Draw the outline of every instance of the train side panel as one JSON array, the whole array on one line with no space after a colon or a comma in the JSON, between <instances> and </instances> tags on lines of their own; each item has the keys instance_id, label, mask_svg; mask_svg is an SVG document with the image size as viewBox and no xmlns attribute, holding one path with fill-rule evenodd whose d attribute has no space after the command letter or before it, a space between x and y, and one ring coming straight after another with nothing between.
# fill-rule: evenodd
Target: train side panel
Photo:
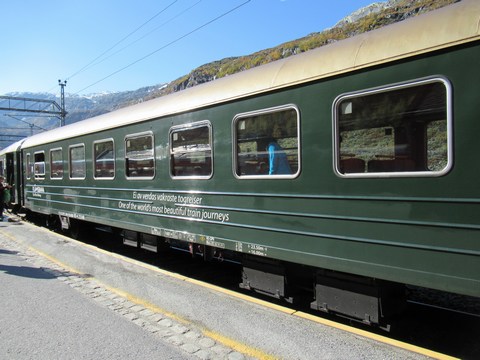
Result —
<instances>
[{"instance_id":1,"label":"train side panel","mask_svg":"<svg viewBox=\"0 0 480 360\"><path fill-rule=\"evenodd\" d=\"M27 205L32 211L99 223L150 235L248 255L261 259L273 259L314 267L476 296L480 296L480 191L477 185L480 169L474 146L480 128L475 113L480 75L471 71L480 55L479 43L473 43L340 76L190 112L143 122L23 150ZM445 111L450 112L444 147L448 153L439 171L421 170L367 172L367 168L349 173L340 168L340 133L337 122L336 100L372 92L382 94L391 89L421 82L425 80L445 84L451 97L446 98ZM264 140L272 134L259 134L261 126L248 124L272 115L289 116L288 127L283 130L289 137L291 173L269 176L260 158L267 155L265 149L251 151L254 138ZM111 147L115 156L98 159L102 149L108 152ZM54 167L62 163L62 176ZM105 165L106 177L97 171ZM191 142L180 139L198 136ZM391 130L386 130L382 136L391 136ZM249 125L257 134L248 134Z\"/></svg>"}]
</instances>

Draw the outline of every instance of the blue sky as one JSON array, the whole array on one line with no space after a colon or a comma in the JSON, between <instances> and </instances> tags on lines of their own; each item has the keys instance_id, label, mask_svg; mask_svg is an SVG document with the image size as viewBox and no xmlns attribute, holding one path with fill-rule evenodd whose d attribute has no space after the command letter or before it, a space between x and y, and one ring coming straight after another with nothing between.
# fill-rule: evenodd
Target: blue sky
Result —
<instances>
[{"instance_id":1,"label":"blue sky","mask_svg":"<svg viewBox=\"0 0 480 360\"><path fill-rule=\"evenodd\" d=\"M74 94L87 94L96 92L134 90L141 87L169 82L206 63L227 57L245 55L317 32L330 27L348 14L376 0L148 0L0 0L1 17L0 28L2 39L0 50L0 95L12 92L22 91L59 93L58 79L68 80L66 92Z\"/></svg>"}]
</instances>

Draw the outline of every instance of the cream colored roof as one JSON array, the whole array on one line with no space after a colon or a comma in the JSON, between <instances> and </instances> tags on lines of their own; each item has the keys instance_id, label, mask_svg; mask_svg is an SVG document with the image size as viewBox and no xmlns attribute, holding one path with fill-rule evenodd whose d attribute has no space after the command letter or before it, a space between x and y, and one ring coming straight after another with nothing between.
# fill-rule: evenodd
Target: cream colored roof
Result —
<instances>
[{"instance_id":1,"label":"cream colored roof","mask_svg":"<svg viewBox=\"0 0 480 360\"><path fill-rule=\"evenodd\" d=\"M88 134L124 125L204 107L289 86L340 74L378 64L396 60L480 39L480 0L464 0L458 3L376 30L293 56L182 91L49 131L30 137L23 143L22 149L59 140L66 139L83 134Z\"/></svg>"},{"instance_id":2,"label":"cream colored roof","mask_svg":"<svg viewBox=\"0 0 480 360\"><path fill-rule=\"evenodd\" d=\"M21 145L25 140L26 139L23 139L13 143L1 150L0 151L0 156L4 154L12 152L17 151L19 150Z\"/></svg>"}]
</instances>

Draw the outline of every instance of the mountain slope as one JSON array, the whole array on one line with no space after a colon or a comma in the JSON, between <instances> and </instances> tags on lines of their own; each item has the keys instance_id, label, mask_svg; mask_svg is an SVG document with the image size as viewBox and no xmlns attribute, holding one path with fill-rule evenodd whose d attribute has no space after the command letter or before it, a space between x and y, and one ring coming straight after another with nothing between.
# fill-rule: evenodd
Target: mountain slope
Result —
<instances>
[{"instance_id":1,"label":"mountain slope","mask_svg":"<svg viewBox=\"0 0 480 360\"><path fill-rule=\"evenodd\" d=\"M302 38L285 43L272 48L263 50L250 55L228 58L203 65L184 76L171 82L167 87L151 93L151 98L182 90L193 86L242 71L319 47L400 21L460 1L461 0L391 0L387 2L378 2L358 10L341 20L333 27L317 33L310 34Z\"/></svg>"}]
</instances>

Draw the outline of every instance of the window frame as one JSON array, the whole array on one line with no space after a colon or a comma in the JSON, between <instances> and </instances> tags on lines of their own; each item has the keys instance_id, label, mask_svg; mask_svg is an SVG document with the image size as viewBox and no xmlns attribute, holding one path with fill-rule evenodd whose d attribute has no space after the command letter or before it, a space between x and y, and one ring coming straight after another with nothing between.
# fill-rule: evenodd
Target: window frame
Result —
<instances>
[{"instance_id":1,"label":"window frame","mask_svg":"<svg viewBox=\"0 0 480 360\"><path fill-rule=\"evenodd\" d=\"M64 177L65 167L63 155L63 148L61 147L56 147L58 148L53 148L49 150L49 154L50 174L50 179L53 180L62 180ZM51 153L59 151L60 151L61 157L62 176L53 176L53 172L52 172L54 168L53 165L53 157Z\"/></svg>"},{"instance_id":2,"label":"window frame","mask_svg":"<svg viewBox=\"0 0 480 360\"><path fill-rule=\"evenodd\" d=\"M243 180L256 179L268 180L285 179L295 179L300 175L302 168L301 154L302 150L301 137L301 116L299 108L294 104L287 104L278 106L240 113L235 115L232 121L232 171L235 178ZM266 174L242 175L237 173L238 165L239 167L238 156L238 149L237 126L238 121L245 118L286 111L287 110L294 110L296 114L296 125L297 133L296 137L297 141L297 171L291 174L272 174L274 175Z\"/></svg>"},{"instance_id":3,"label":"window frame","mask_svg":"<svg viewBox=\"0 0 480 360\"><path fill-rule=\"evenodd\" d=\"M452 86L449 80L445 76L438 75L436 76L426 77L398 83L389 84L377 87L352 92L344 93L336 97L332 106L332 112L333 132L332 136L333 166L333 170L336 176L343 178L390 178L413 177L439 177L449 173L453 166L453 143ZM429 84L440 83L444 85L445 89L446 114L447 152L447 162L444 168L438 171L403 171L381 172L359 172L343 173L340 169L340 148L339 109L340 105L343 101L354 98L387 92Z\"/></svg>"},{"instance_id":4,"label":"window frame","mask_svg":"<svg viewBox=\"0 0 480 360\"><path fill-rule=\"evenodd\" d=\"M124 140L124 162L125 166L124 173L126 180L151 180L155 178L156 174L156 168L155 145L155 139L154 135L152 131L146 131L144 132L134 133L125 135ZM152 156L153 164L152 166L153 170L153 174L150 176L134 176L128 175L128 168L127 145L127 141L133 139L147 136L151 137L152 151Z\"/></svg>"},{"instance_id":5,"label":"window frame","mask_svg":"<svg viewBox=\"0 0 480 360\"><path fill-rule=\"evenodd\" d=\"M74 144L69 146L68 151L68 156L69 172L68 170L69 179L74 180L82 180L86 179L87 172L86 159L86 147L84 143L77 143L79 144ZM83 148L83 176L72 176L72 169L73 171L72 162L72 149L74 149L75 148Z\"/></svg>"},{"instance_id":6,"label":"window frame","mask_svg":"<svg viewBox=\"0 0 480 360\"><path fill-rule=\"evenodd\" d=\"M44 150L40 150L42 151L38 151L34 152L33 172L33 176L35 180L45 180L46 174L46 154ZM43 172L37 173L37 164L43 164ZM43 154L43 161L36 161L36 156L42 154Z\"/></svg>"},{"instance_id":7,"label":"window frame","mask_svg":"<svg viewBox=\"0 0 480 360\"><path fill-rule=\"evenodd\" d=\"M169 131L169 168L170 177L177 180L188 179L209 179L213 177L214 171L214 163L213 136L212 123L208 120L204 120L196 122L172 126ZM172 135L176 132L186 131L201 127L207 127L209 136L209 148L210 152L211 170L209 174L205 175L199 175L195 174L189 175L173 175L173 162L172 157L174 153L172 143ZM191 151L192 153L195 151Z\"/></svg>"},{"instance_id":8,"label":"window frame","mask_svg":"<svg viewBox=\"0 0 480 360\"><path fill-rule=\"evenodd\" d=\"M96 180L111 180L115 179L116 173L116 161L115 142L113 138L105 138L107 139L102 139L94 141L92 144L92 158L93 174L93 178ZM108 142L112 142L113 158L113 176L97 176L97 167L96 169L97 161L96 156L95 147L97 144L106 143Z\"/></svg>"}]
</instances>

